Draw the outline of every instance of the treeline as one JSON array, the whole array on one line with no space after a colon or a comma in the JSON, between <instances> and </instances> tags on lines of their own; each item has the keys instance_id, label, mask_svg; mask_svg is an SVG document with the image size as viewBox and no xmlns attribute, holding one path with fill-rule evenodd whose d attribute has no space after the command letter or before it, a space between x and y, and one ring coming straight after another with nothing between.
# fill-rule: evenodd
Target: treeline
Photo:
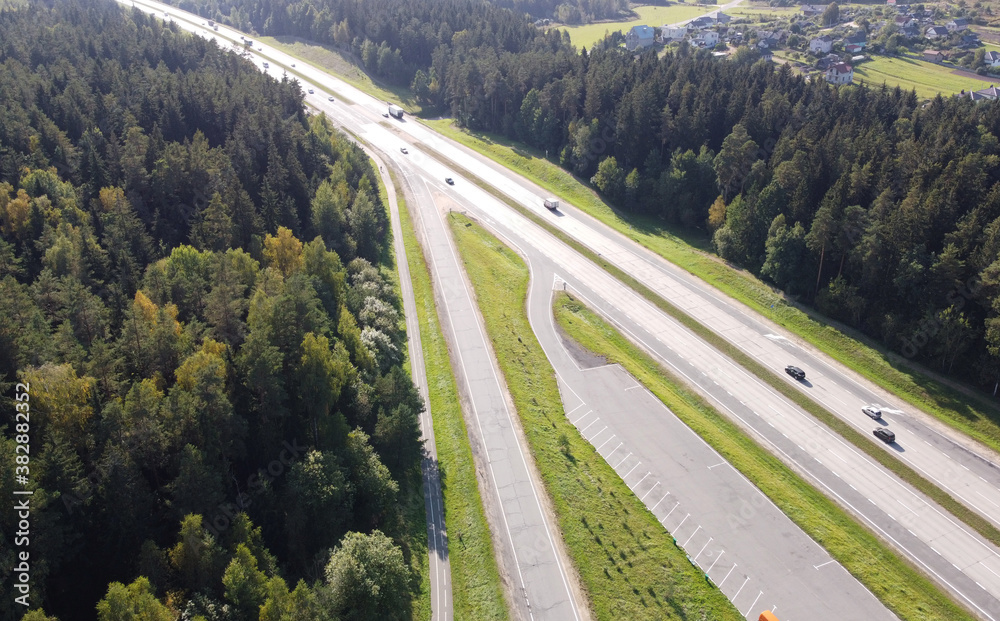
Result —
<instances>
[{"instance_id":1,"label":"treeline","mask_svg":"<svg viewBox=\"0 0 1000 621\"><path fill-rule=\"evenodd\" d=\"M625 0L488 0L492 3L502 8L508 8L519 14L526 14L536 19L547 18L568 24L588 23L600 19L612 19L618 17L629 10L629 3Z\"/></svg>"},{"instance_id":2,"label":"treeline","mask_svg":"<svg viewBox=\"0 0 1000 621\"><path fill-rule=\"evenodd\" d=\"M719 254L899 352L989 387L1000 377L1000 262L1000 167L1000 107L941 97L923 104L912 92L881 88L837 88L796 77L786 68L756 62L757 54L746 47L724 62L685 46L660 58L650 52L635 56L620 49L613 37L580 54L559 33L538 31L510 12L487 9L482 3L306 0L306 5L271 3L271 14L296 15L283 32L354 47L385 50L361 55L370 71L382 73L381 57L398 49L406 69L395 78L403 83L413 70L412 90L426 105L446 107L462 125L518 139L541 150L592 184L620 208L711 233ZM409 35L417 25L430 36L416 40ZM315 17L325 12L338 18L322 22ZM260 15L265 30L274 22ZM373 15L385 16L376 28Z\"/></svg>"},{"instance_id":3,"label":"treeline","mask_svg":"<svg viewBox=\"0 0 1000 621\"><path fill-rule=\"evenodd\" d=\"M5 412L0 443L0 495L14 499L16 443L31 440L27 487L31 489L30 620L47 619L41 608L61 619L286 619L407 618L416 585L409 564L412 540L403 505L420 496L418 415L423 405L402 365L404 341L395 289L381 268L387 253L387 223L370 160L322 117L307 117L298 83L269 79L240 57L108 0L83 3L54 0L0 13L0 407ZM14 585L16 511L0 511L0 618L20 618ZM29 385L30 421L15 421L14 382Z\"/></svg>"}]
</instances>

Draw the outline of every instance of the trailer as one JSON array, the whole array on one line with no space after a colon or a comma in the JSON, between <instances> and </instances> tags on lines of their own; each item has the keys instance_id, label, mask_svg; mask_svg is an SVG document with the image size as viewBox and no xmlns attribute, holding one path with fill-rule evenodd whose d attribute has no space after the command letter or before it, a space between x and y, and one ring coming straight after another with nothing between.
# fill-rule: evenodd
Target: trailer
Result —
<instances>
[{"instance_id":1,"label":"trailer","mask_svg":"<svg viewBox=\"0 0 1000 621\"><path fill-rule=\"evenodd\" d=\"M397 119L402 119L404 114L404 110L398 106L393 104L389 104L388 109L388 114Z\"/></svg>"},{"instance_id":2,"label":"trailer","mask_svg":"<svg viewBox=\"0 0 1000 621\"><path fill-rule=\"evenodd\" d=\"M559 201L554 198L546 198L543 202L545 207L551 210L555 210L559 208Z\"/></svg>"}]
</instances>

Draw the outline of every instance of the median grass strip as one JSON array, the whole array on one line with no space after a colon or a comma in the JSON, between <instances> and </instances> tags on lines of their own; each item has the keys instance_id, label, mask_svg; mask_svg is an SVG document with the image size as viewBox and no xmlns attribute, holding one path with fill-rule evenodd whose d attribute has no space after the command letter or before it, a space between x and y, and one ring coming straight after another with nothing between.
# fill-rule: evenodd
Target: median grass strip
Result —
<instances>
[{"instance_id":1,"label":"median grass strip","mask_svg":"<svg viewBox=\"0 0 1000 621\"><path fill-rule=\"evenodd\" d=\"M525 313L528 278L527 268L515 253L462 215L450 214L449 221L475 292L501 369L529 443L529 447L556 512L559 527L597 619L620 621L624 619L708 619L719 621L742 618L721 592L714 588L701 571L692 565L645 506L632 493L618 475L565 418L554 373L532 332Z\"/></svg>"},{"instance_id":2,"label":"median grass strip","mask_svg":"<svg viewBox=\"0 0 1000 621\"><path fill-rule=\"evenodd\" d=\"M703 234L669 229L659 220L613 210L580 180L528 147L496 136L469 133L454 127L449 119L423 122L435 130L509 168L633 240L749 307L754 311L804 339L828 355L905 401L1000 452L1000 410L983 395L970 393L930 377L907 361L862 334L837 326L812 311L795 306L750 273L732 268L716 257L707 253L709 241Z\"/></svg>"},{"instance_id":3,"label":"median grass strip","mask_svg":"<svg viewBox=\"0 0 1000 621\"><path fill-rule=\"evenodd\" d=\"M762 364L636 279L545 220L454 163L446 160L436 153L428 150L429 155L445 162L482 188L558 238L682 324L707 343L765 382L775 390L813 416L886 468L917 489L992 543L1000 547L1000 530L978 513L958 501L944 490L889 453L869 437L858 432L832 413L784 380L781 376Z\"/></svg>"},{"instance_id":4,"label":"median grass strip","mask_svg":"<svg viewBox=\"0 0 1000 621\"><path fill-rule=\"evenodd\" d=\"M447 348L438 320L429 273L421 247L417 241L401 188L390 171L396 188L404 241L416 303L429 392L429 406L432 413L448 536L454 613L455 619L472 619L488 621L501 621L509 618L490 535L477 486L474 463Z\"/></svg>"},{"instance_id":5,"label":"median grass strip","mask_svg":"<svg viewBox=\"0 0 1000 621\"><path fill-rule=\"evenodd\" d=\"M969 619L973 618L926 578L896 554L848 514L752 439L698 395L687 389L682 382L588 308L567 294L559 293L555 299L554 310L558 325L572 338L592 352L622 366L662 401L672 412L697 433L776 504L787 516L822 546L894 613L904 620L921 621L932 619Z\"/></svg>"}]
</instances>

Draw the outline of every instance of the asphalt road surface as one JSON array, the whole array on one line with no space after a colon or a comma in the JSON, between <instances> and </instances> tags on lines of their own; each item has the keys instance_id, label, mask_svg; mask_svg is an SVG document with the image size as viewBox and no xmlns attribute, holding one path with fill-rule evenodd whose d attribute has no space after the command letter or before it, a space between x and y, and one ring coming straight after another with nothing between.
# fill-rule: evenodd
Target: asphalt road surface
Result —
<instances>
[{"instance_id":1,"label":"asphalt road surface","mask_svg":"<svg viewBox=\"0 0 1000 621\"><path fill-rule=\"evenodd\" d=\"M575 252L432 158L422 157L415 144L436 151L542 215L766 364L780 371L793 351L810 380L798 386L848 420L856 420L864 403L880 402L897 436L897 443L885 448L919 462L924 472L947 473L936 479L965 502L982 497L974 509L985 512L986 502L999 504L1000 471L989 453L950 430L942 431L927 422L924 414L903 409L891 397L847 369L796 344L791 336L680 270L570 208L551 215L541 205L542 191L506 170L412 122L381 121L384 104L311 67L296 68L322 91L310 97L308 102L325 111L399 162L409 161L426 180L453 176L458 186L451 191L462 195L472 213L519 242L519 246L539 249L577 290L592 290L590 302L633 338L713 400L720 409L752 431L783 459L807 474L814 484L851 511L984 619L1000 619L1000 556L997 549L849 445L801 410L700 340ZM269 49L268 60L288 66L296 60ZM397 154L400 145L409 145L411 156ZM328 91L337 94L333 102L326 101ZM1000 512L985 515L996 522ZM820 361L814 368L809 356Z\"/></svg>"}]
</instances>

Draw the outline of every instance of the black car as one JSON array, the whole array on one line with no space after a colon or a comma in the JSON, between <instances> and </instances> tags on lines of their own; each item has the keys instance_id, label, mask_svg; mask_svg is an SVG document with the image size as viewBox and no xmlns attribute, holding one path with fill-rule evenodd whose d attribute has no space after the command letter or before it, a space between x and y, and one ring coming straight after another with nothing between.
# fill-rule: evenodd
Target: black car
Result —
<instances>
[{"instance_id":1,"label":"black car","mask_svg":"<svg viewBox=\"0 0 1000 621\"><path fill-rule=\"evenodd\" d=\"M446 183L450 185L454 185L454 180L451 178L449 177L445 179Z\"/></svg>"},{"instance_id":2,"label":"black car","mask_svg":"<svg viewBox=\"0 0 1000 621\"><path fill-rule=\"evenodd\" d=\"M872 434L887 444L891 444L895 442L895 436L893 432L885 428L880 427L874 430Z\"/></svg>"},{"instance_id":3,"label":"black car","mask_svg":"<svg viewBox=\"0 0 1000 621\"><path fill-rule=\"evenodd\" d=\"M805 379L805 372L801 369L795 366L790 365L785 367L785 371L796 380L801 381Z\"/></svg>"}]
</instances>

